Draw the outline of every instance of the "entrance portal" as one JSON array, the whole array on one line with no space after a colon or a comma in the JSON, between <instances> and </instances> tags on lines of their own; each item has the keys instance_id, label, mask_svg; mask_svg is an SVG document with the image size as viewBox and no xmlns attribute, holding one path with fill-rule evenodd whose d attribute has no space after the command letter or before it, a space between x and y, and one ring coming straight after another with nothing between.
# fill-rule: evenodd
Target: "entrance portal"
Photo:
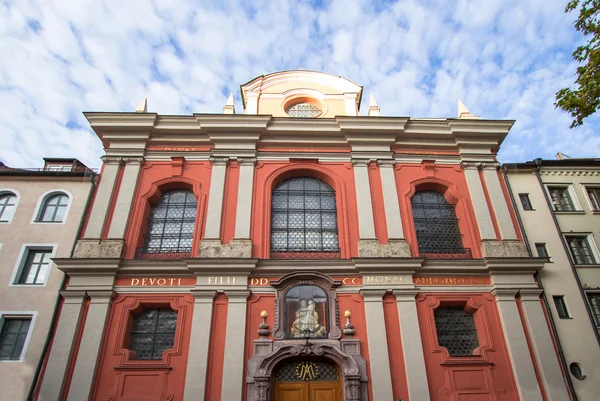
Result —
<instances>
[{"instance_id":1,"label":"entrance portal","mask_svg":"<svg viewBox=\"0 0 600 401\"><path fill-rule=\"evenodd\" d=\"M339 370L334 366L326 362L313 360L298 360L284 363L278 367L274 380L274 401L342 401L342 390Z\"/></svg>"}]
</instances>

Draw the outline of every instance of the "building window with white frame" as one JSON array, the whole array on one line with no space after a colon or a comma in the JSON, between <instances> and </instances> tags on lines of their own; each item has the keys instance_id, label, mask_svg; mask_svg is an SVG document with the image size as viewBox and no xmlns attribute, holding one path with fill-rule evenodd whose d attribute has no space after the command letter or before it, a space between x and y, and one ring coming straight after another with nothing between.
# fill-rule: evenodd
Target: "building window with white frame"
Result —
<instances>
[{"instance_id":1,"label":"building window with white frame","mask_svg":"<svg viewBox=\"0 0 600 401\"><path fill-rule=\"evenodd\" d=\"M62 193L57 193L45 199L40 212L37 218L37 222L63 222L64 220L69 202L69 198L66 194Z\"/></svg>"},{"instance_id":2,"label":"building window with white frame","mask_svg":"<svg viewBox=\"0 0 600 401\"><path fill-rule=\"evenodd\" d=\"M588 293L587 296L588 300L594 320L596 326L600 331L600 293Z\"/></svg>"},{"instance_id":3,"label":"building window with white frame","mask_svg":"<svg viewBox=\"0 0 600 401\"><path fill-rule=\"evenodd\" d=\"M600 188L586 188L587 192L589 198L592 211L600 212Z\"/></svg>"},{"instance_id":4,"label":"building window with white frame","mask_svg":"<svg viewBox=\"0 0 600 401\"><path fill-rule=\"evenodd\" d=\"M552 203L555 211L575 211L574 205L569 193L568 187L549 186L548 191L552 200Z\"/></svg>"},{"instance_id":5,"label":"building window with white frame","mask_svg":"<svg viewBox=\"0 0 600 401\"><path fill-rule=\"evenodd\" d=\"M578 265L582 265L597 264L589 242L587 235L578 235L576 236L565 236L566 241L569 249L570 254L574 264Z\"/></svg>"},{"instance_id":6,"label":"building window with white frame","mask_svg":"<svg viewBox=\"0 0 600 401\"><path fill-rule=\"evenodd\" d=\"M0 325L1 325L0 334L0 361L20 360L22 356L23 351L27 338L31 324L31 316L3 316Z\"/></svg>"},{"instance_id":7,"label":"building window with white frame","mask_svg":"<svg viewBox=\"0 0 600 401\"><path fill-rule=\"evenodd\" d=\"M549 257L549 255L545 243L535 243L535 247L537 252L538 257Z\"/></svg>"},{"instance_id":8,"label":"building window with white frame","mask_svg":"<svg viewBox=\"0 0 600 401\"><path fill-rule=\"evenodd\" d=\"M0 222L7 222L11 221L13 215L16 209L17 203L17 199L16 195L11 192L7 192L0 195Z\"/></svg>"},{"instance_id":9,"label":"building window with white frame","mask_svg":"<svg viewBox=\"0 0 600 401\"><path fill-rule=\"evenodd\" d=\"M27 249L25 261L19 271L14 284L19 285L23 284L34 285L42 285L45 283L50 270L52 249L46 248L41 248L39 249Z\"/></svg>"}]
</instances>

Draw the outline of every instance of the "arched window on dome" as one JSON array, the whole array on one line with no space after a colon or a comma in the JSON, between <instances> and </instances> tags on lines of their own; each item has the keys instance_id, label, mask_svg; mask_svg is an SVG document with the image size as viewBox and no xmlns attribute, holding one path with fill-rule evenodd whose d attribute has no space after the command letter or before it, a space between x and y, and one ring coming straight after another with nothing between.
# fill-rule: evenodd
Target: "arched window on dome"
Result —
<instances>
[{"instance_id":1,"label":"arched window on dome","mask_svg":"<svg viewBox=\"0 0 600 401\"><path fill-rule=\"evenodd\" d=\"M460 232L458 221L455 210L455 206L449 203L442 194L436 191L426 190L415 192L411 200L412 210L418 246L419 255L434 258L471 258L470 249L463 248L462 236Z\"/></svg>"},{"instance_id":2,"label":"arched window on dome","mask_svg":"<svg viewBox=\"0 0 600 401\"><path fill-rule=\"evenodd\" d=\"M311 177L296 177L284 181L275 187L272 192L271 225L271 258L290 259L331 259L340 257L337 222L336 199L334 190L325 182Z\"/></svg>"},{"instance_id":3,"label":"arched window on dome","mask_svg":"<svg viewBox=\"0 0 600 401\"><path fill-rule=\"evenodd\" d=\"M155 255L187 256L191 255L197 206L197 201L192 191L179 189L165 192L161 195L160 199L151 206L143 248L138 250L138 256L147 257Z\"/></svg>"}]
</instances>

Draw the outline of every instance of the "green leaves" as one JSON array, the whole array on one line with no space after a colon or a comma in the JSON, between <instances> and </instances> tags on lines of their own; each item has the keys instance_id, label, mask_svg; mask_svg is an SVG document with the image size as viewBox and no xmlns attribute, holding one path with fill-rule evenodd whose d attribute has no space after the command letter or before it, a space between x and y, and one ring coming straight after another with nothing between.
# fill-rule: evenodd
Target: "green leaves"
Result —
<instances>
[{"instance_id":1,"label":"green leaves","mask_svg":"<svg viewBox=\"0 0 600 401\"><path fill-rule=\"evenodd\" d=\"M573 59L584 65L577 68L577 78L575 82L576 89L564 88L557 92L555 106L560 108L569 113L574 119L571 124L571 128L582 125L585 118L596 112L600 105L600 0L571 0L567 5L565 12L571 12L579 9L579 15L574 24L575 28L585 36L589 36L585 45L577 47L573 53Z\"/></svg>"}]
</instances>

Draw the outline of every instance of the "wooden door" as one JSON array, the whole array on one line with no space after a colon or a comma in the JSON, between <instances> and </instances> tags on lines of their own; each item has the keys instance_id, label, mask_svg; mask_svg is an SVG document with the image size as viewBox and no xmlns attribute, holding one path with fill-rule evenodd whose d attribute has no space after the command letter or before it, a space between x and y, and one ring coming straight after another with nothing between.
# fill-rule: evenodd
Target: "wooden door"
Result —
<instances>
[{"instance_id":1,"label":"wooden door","mask_svg":"<svg viewBox=\"0 0 600 401\"><path fill-rule=\"evenodd\" d=\"M274 392L274 401L341 401L341 390L339 382L302 382L300 383L275 383Z\"/></svg>"},{"instance_id":2,"label":"wooden door","mask_svg":"<svg viewBox=\"0 0 600 401\"><path fill-rule=\"evenodd\" d=\"M276 383L274 393L274 400L279 401L308 401L308 390L307 383Z\"/></svg>"},{"instance_id":3,"label":"wooden door","mask_svg":"<svg viewBox=\"0 0 600 401\"><path fill-rule=\"evenodd\" d=\"M342 401L341 383L339 371L335 366L323 361L298 360L288 362L281 365L277 370L274 378L273 397L273 401Z\"/></svg>"}]
</instances>

